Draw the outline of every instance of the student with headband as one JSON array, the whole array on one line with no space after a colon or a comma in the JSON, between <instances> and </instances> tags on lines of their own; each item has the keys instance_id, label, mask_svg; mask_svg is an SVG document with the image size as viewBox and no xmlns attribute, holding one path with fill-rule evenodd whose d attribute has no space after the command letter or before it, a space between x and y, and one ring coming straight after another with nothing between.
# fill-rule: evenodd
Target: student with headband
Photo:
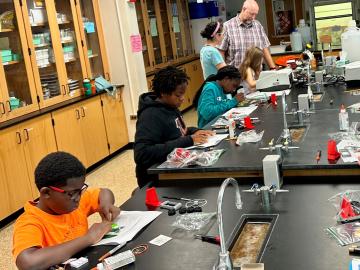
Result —
<instances>
[{"instance_id":1,"label":"student with headband","mask_svg":"<svg viewBox=\"0 0 360 270\"><path fill-rule=\"evenodd\" d=\"M218 70L226 65L224 59L219 51L216 47L221 44L223 35L223 25L219 22L212 22L207 24L205 28L201 33L201 37L206 38L205 46L201 49L200 54L200 59L202 67L204 79L211 75L216 74Z\"/></svg>"}]
</instances>

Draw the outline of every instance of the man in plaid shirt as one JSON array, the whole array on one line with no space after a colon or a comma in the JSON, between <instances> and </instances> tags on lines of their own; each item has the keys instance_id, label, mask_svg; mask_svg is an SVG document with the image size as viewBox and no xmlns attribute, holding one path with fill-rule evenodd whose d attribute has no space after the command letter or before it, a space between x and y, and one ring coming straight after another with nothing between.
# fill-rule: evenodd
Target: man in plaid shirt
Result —
<instances>
[{"instance_id":1,"label":"man in plaid shirt","mask_svg":"<svg viewBox=\"0 0 360 270\"><path fill-rule=\"evenodd\" d=\"M259 10L259 6L255 0L246 0L243 5L241 12L235 17L224 23L224 35L223 40L219 48L223 55L227 64L232 65L238 68L243 60L247 49L253 46L259 47L263 51L265 60L270 68L271 69L275 69L276 67L273 61L269 50L270 42L262 26L259 21L255 20Z\"/></svg>"}]
</instances>

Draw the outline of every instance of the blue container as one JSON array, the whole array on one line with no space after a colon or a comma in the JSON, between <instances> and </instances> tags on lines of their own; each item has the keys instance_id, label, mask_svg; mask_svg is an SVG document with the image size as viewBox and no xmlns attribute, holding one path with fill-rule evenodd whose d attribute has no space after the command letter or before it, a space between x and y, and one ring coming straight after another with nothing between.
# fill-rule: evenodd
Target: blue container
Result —
<instances>
[{"instance_id":1,"label":"blue container","mask_svg":"<svg viewBox=\"0 0 360 270\"><path fill-rule=\"evenodd\" d=\"M189 5L190 20L191 19L195 19L206 18L210 17L208 14L208 12L207 3L203 2L203 3L190 2Z\"/></svg>"},{"instance_id":2,"label":"blue container","mask_svg":"<svg viewBox=\"0 0 360 270\"><path fill-rule=\"evenodd\" d=\"M219 16L219 12L218 3L217 1L210 1L206 3L208 15L207 17L214 17Z\"/></svg>"}]
</instances>

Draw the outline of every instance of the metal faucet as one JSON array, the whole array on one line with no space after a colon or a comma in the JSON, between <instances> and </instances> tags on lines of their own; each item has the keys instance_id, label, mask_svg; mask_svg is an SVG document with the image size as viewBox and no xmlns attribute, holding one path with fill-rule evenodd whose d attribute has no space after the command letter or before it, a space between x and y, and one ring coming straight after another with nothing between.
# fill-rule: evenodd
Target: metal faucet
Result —
<instances>
[{"instance_id":1,"label":"metal faucet","mask_svg":"<svg viewBox=\"0 0 360 270\"><path fill-rule=\"evenodd\" d=\"M241 209L242 208L242 204L239 187L237 181L232 178L228 178L223 181L218 194L217 205L217 215L219 230L220 239L220 243L221 249L219 255L219 260L213 269L216 270L232 270L233 268L231 259L228 251L226 250L223 226L222 213L222 204L224 192L226 187L230 184L232 184L235 189L236 194L235 195L235 204L237 209Z\"/></svg>"}]
</instances>

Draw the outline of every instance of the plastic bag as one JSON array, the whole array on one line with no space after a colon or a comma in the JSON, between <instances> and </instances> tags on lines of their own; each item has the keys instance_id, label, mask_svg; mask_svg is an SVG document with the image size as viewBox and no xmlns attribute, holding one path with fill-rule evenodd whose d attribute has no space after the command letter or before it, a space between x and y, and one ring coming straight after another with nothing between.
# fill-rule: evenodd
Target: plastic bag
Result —
<instances>
[{"instance_id":1,"label":"plastic bag","mask_svg":"<svg viewBox=\"0 0 360 270\"><path fill-rule=\"evenodd\" d=\"M326 231L327 233L336 239L338 243L342 246L353 244L360 241L360 222L351 222L353 223L348 223L335 226L327 228Z\"/></svg>"},{"instance_id":2,"label":"plastic bag","mask_svg":"<svg viewBox=\"0 0 360 270\"><path fill-rule=\"evenodd\" d=\"M243 143L255 143L261 140L264 133L264 131L259 132L261 133L256 133L256 131L254 130L249 130L251 131L247 131L240 133L236 141L237 146L238 145L240 145Z\"/></svg>"},{"instance_id":3,"label":"plastic bag","mask_svg":"<svg viewBox=\"0 0 360 270\"><path fill-rule=\"evenodd\" d=\"M171 226L190 231L200 230L210 222L212 218L216 216L216 212L208 213L201 212L197 212L195 213L191 213L177 216L175 221Z\"/></svg>"},{"instance_id":4,"label":"plastic bag","mask_svg":"<svg viewBox=\"0 0 360 270\"><path fill-rule=\"evenodd\" d=\"M193 165L206 166L210 166L216 163L220 156L225 150L223 149L219 149L210 151L188 150L184 148L176 148L169 154L166 161L157 168L181 168L187 166Z\"/></svg>"},{"instance_id":5,"label":"plastic bag","mask_svg":"<svg viewBox=\"0 0 360 270\"><path fill-rule=\"evenodd\" d=\"M358 140L353 132L337 132L335 133L330 133L327 135L331 138L330 139L334 140L338 143L343 140Z\"/></svg>"},{"instance_id":6,"label":"plastic bag","mask_svg":"<svg viewBox=\"0 0 360 270\"><path fill-rule=\"evenodd\" d=\"M347 222L355 220L360 219L360 190L347 190L345 191L337 194L328 199L328 201L332 203L336 210L336 214L335 219L338 221L343 222Z\"/></svg>"}]
</instances>

